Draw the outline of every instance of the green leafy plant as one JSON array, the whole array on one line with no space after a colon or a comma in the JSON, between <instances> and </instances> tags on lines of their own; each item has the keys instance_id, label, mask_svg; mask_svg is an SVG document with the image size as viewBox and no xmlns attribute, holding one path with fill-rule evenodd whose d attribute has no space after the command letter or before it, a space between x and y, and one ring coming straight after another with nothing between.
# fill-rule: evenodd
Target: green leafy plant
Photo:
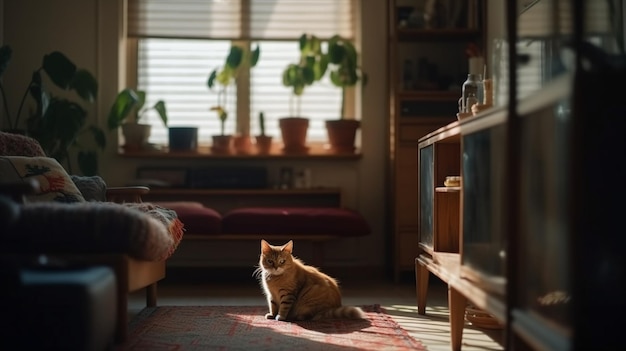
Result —
<instances>
[{"instance_id":1,"label":"green leafy plant","mask_svg":"<svg viewBox=\"0 0 626 351\"><path fill-rule=\"evenodd\" d=\"M12 118L6 96L2 78L12 57L12 50L9 45L5 45L0 48L0 92L2 96L8 130L17 130L37 140L47 155L56 159L67 168L68 172L73 173L70 153L70 149L74 148L78 150L76 157L79 169L85 175L95 175L98 171L98 150L103 151L106 145L106 137L103 131L95 125L87 125L87 111L78 103L68 98L55 96L46 88L52 86L66 95L73 92L85 103L92 103L96 99L98 87L97 80L89 71L79 68L65 55L57 50L43 56L42 65L34 71L23 95L16 113ZM30 114L23 124L20 118L29 96L34 100L35 108L30 110ZM53 85L47 84L47 80L51 81ZM90 136L91 141L85 137Z\"/></svg>"},{"instance_id":2,"label":"green leafy plant","mask_svg":"<svg viewBox=\"0 0 626 351\"><path fill-rule=\"evenodd\" d=\"M228 88L235 83L242 69L247 69L256 66L260 56L260 48L258 45L251 50L240 45L232 44L223 66L215 69L211 72L207 81L207 85L210 90L213 90L217 84L222 85L217 94L217 105L211 107L211 111L216 111L221 124L221 135L225 135L225 123L228 117L228 113L226 109L228 94Z\"/></svg>"},{"instance_id":3,"label":"green leafy plant","mask_svg":"<svg viewBox=\"0 0 626 351\"><path fill-rule=\"evenodd\" d=\"M157 101L153 106L145 107L146 95L145 91L135 90L130 88L126 88L118 93L111 107L108 117L108 125L109 129L117 129L124 123L140 123L141 119L149 110L154 109L158 114L165 127L168 127L168 116L165 102L162 100Z\"/></svg>"},{"instance_id":4,"label":"green leafy plant","mask_svg":"<svg viewBox=\"0 0 626 351\"><path fill-rule=\"evenodd\" d=\"M365 85L367 81L367 75L361 69L358 63L358 54L353 44L339 35L334 35L328 42L328 55L330 64L329 69L331 83L342 89L342 99L340 115L343 120L345 116L346 87L354 86L361 80Z\"/></svg>"},{"instance_id":5,"label":"green leafy plant","mask_svg":"<svg viewBox=\"0 0 626 351\"><path fill-rule=\"evenodd\" d=\"M306 86L309 86L323 77L328 67L328 57L322 50L322 41L317 36L304 33L299 40L300 58L298 63L292 63L287 66L282 73L282 82L285 87L291 88L292 94L290 102L290 112L292 116L300 115L300 98L303 93ZM294 99L296 106L294 111Z\"/></svg>"}]
</instances>

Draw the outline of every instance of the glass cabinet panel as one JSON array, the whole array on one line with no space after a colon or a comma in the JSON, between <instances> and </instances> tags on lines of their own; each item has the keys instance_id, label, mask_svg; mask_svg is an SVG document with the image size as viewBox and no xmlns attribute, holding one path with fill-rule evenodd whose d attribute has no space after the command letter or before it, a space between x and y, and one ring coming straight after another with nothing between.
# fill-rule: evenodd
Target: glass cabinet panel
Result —
<instances>
[{"instance_id":1,"label":"glass cabinet panel","mask_svg":"<svg viewBox=\"0 0 626 351\"><path fill-rule=\"evenodd\" d=\"M569 271L569 234L567 205L569 201L568 180L568 135L570 120L568 88L551 86L549 88L562 90L564 94L545 106L524 113L522 120L520 160L520 238L516 249L518 260L516 267L518 274L517 286L525 288L520 288L518 306L527 312L556 324L566 326L571 317L568 308L571 295Z\"/></svg>"},{"instance_id":2,"label":"glass cabinet panel","mask_svg":"<svg viewBox=\"0 0 626 351\"><path fill-rule=\"evenodd\" d=\"M419 199L420 203L419 224L419 242L424 245L432 249L434 244L434 190L435 186L434 175L434 145L431 144L419 150L419 166L420 170L419 187Z\"/></svg>"},{"instance_id":3,"label":"glass cabinet panel","mask_svg":"<svg viewBox=\"0 0 626 351\"><path fill-rule=\"evenodd\" d=\"M506 274L505 269L506 256L505 251L506 236L503 225L505 212L504 200L506 182L504 174L505 169L506 143L506 129L504 124L498 124L488 128L464 134L462 138L463 147L462 158L462 176L463 180L462 195L463 223L462 262L465 271L471 273L469 277L480 283L485 283L484 289L489 289L488 280L498 279L503 280ZM502 292L503 286L491 288L497 292Z\"/></svg>"}]
</instances>

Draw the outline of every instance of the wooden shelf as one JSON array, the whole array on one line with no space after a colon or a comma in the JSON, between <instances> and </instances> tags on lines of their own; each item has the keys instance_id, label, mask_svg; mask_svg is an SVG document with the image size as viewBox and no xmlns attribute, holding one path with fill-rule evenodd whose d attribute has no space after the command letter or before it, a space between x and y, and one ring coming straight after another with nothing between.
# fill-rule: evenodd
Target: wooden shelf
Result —
<instances>
[{"instance_id":1,"label":"wooden shelf","mask_svg":"<svg viewBox=\"0 0 626 351\"><path fill-rule=\"evenodd\" d=\"M461 187L447 187L443 186L445 187L437 187L435 188L435 192L439 192L443 193L452 192L456 193L461 191Z\"/></svg>"},{"instance_id":2,"label":"wooden shelf","mask_svg":"<svg viewBox=\"0 0 626 351\"><path fill-rule=\"evenodd\" d=\"M353 152L336 152L328 148L328 146L319 144L321 145L311 145L306 152L298 153L284 153L279 145L274 145L268 154L260 154L253 149L248 153L216 153L212 152L210 147L202 146L195 151L182 151L184 152L169 151L166 147L160 148L156 147L152 150L146 150L130 151L120 148L118 152L118 156L129 158L171 159L199 159L208 158L215 159L236 160L251 159L256 160L279 159L283 160L288 159L313 159L336 160L356 160L361 158L361 151L358 149Z\"/></svg>"}]
</instances>

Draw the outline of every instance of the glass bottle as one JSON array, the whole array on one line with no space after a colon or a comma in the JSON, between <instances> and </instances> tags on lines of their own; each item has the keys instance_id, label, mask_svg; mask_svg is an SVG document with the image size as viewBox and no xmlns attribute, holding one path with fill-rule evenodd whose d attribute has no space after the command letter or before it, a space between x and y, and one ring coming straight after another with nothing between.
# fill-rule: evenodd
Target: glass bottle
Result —
<instances>
[{"instance_id":1,"label":"glass bottle","mask_svg":"<svg viewBox=\"0 0 626 351\"><path fill-rule=\"evenodd\" d=\"M467 101L470 96L473 96L474 98L478 97L478 93L479 85L480 78L478 74L473 74L469 73L466 80L462 86L462 112L471 112L471 105L468 105Z\"/></svg>"}]
</instances>

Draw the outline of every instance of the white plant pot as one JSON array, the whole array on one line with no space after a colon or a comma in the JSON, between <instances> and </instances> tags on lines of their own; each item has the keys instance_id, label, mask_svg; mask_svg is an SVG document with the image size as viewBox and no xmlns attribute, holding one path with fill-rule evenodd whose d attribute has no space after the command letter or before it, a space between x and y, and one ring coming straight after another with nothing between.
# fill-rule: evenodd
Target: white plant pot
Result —
<instances>
[{"instance_id":1,"label":"white plant pot","mask_svg":"<svg viewBox=\"0 0 626 351\"><path fill-rule=\"evenodd\" d=\"M150 135L151 129L151 125L130 123L126 123L122 125L122 132L124 139L124 149L128 151L133 151L140 150L144 149L148 142Z\"/></svg>"}]
</instances>

